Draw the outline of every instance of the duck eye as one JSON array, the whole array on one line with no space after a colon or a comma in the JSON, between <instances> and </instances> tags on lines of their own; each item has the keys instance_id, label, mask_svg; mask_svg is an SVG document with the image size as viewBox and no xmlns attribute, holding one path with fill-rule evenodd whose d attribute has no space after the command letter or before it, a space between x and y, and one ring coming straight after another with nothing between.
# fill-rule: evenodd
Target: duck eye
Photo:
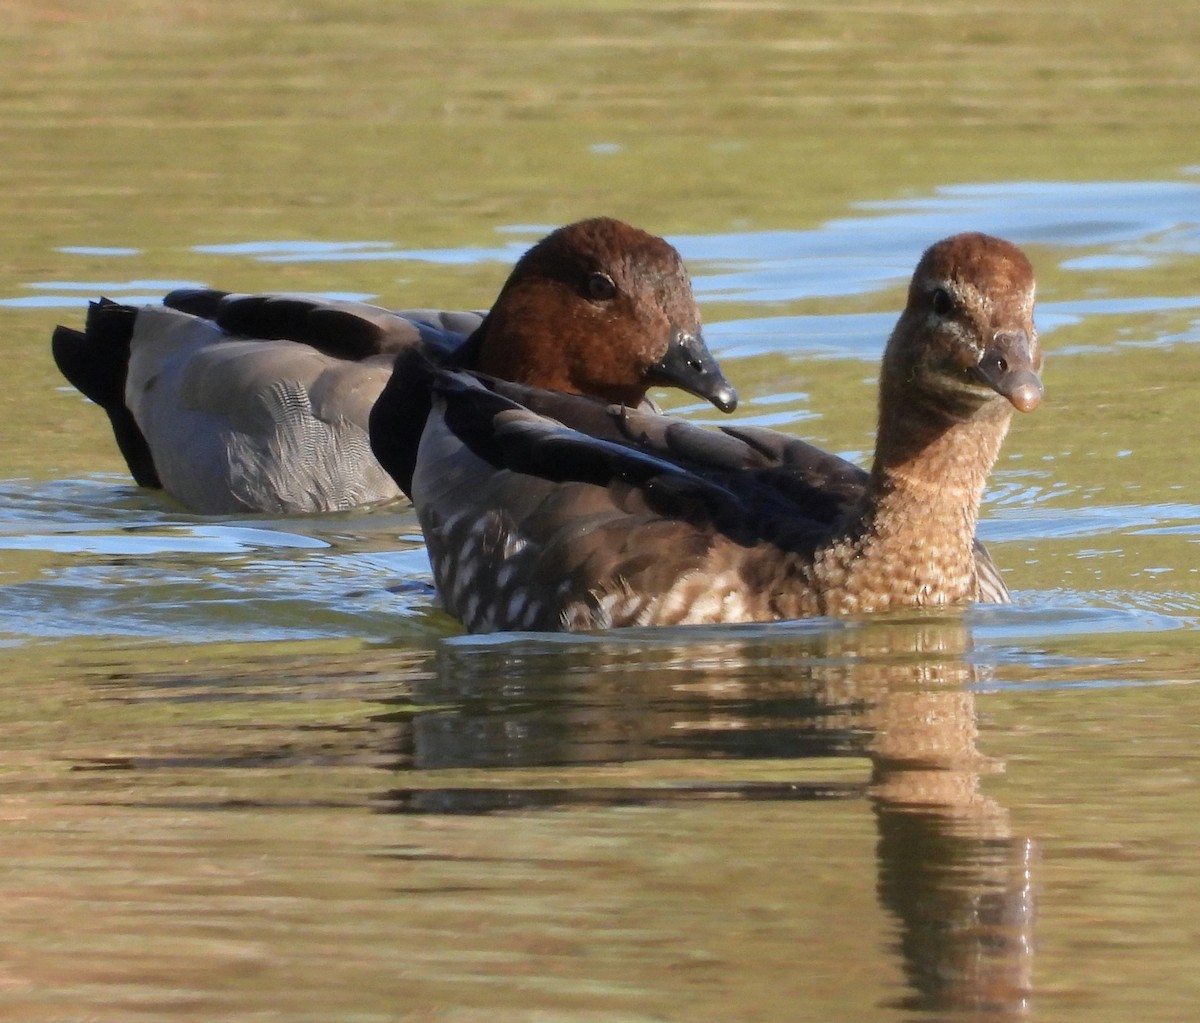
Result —
<instances>
[{"instance_id":1,"label":"duck eye","mask_svg":"<svg viewBox=\"0 0 1200 1023\"><path fill-rule=\"evenodd\" d=\"M947 290L939 287L932 294L931 300L933 312L939 316L946 316L954 309L954 302Z\"/></svg>"},{"instance_id":2,"label":"duck eye","mask_svg":"<svg viewBox=\"0 0 1200 1023\"><path fill-rule=\"evenodd\" d=\"M617 291L616 284L608 274L596 271L588 275L586 285L588 296L592 299L598 301L605 301L614 297Z\"/></svg>"}]
</instances>

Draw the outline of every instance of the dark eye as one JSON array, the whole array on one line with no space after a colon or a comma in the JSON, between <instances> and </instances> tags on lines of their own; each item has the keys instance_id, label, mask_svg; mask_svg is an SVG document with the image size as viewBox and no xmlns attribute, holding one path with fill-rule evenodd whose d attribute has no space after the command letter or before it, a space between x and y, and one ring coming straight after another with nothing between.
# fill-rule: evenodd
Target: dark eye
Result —
<instances>
[{"instance_id":1,"label":"dark eye","mask_svg":"<svg viewBox=\"0 0 1200 1023\"><path fill-rule=\"evenodd\" d=\"M949 314L954 308L954 302L947 290L943 288L937 288L932 294L931 298L932 304L932 308L935 314L943 317Z\"/></svg>"},{"instance_id":2,"label":"dark eye","mask_svg":"<svg viewBox=\"0 0 1200 1023\"><path fill-rule=\"evenodd\" d=\"M586 285L588 296L592 299L598 301L605 301L614 297L617 290L615 283L609 275L602 272L593 272L588 276Z\"/></svg>"}]
</instances>

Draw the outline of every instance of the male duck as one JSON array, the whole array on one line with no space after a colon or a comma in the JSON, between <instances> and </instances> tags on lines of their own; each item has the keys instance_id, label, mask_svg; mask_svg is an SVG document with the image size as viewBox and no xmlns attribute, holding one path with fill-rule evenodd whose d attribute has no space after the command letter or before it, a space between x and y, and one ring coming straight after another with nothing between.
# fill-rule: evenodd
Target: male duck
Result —
<instances>
[{"instance_id":1,"label":"male duck","mask_svg":"<svg viewBox=\"0 0 1200 1023\"><path fill-rule=\"evenodd\" d=\"M443 607L472 631L589 629L626 626L761 621L862 613L973 600L1007 601L1007 590L974 535L982 492L1014 410L1032 411L1042 399L1041 356L1033 321L1034 275L1024 253L1005 240L965 233L938 242L923 255L912 278L907 304L886 346L882 364L875 459L869 474L804 442L761 428L726 427L718 433L673 419L426 366L397 373L375 407L377 419L432 384L432 404L415 459L397 462L381 445L381 461L413 495Z\"/></svg>"},{"instance_id":2,"label":"male duck","mask_svg":"<svg viewBox=\"0 0 1200 1023\"><path fill-rule=\"evenodd\" d=\"M466 367L540 388L595 394L610 402L638 406L651 386L677 386L729 412L737 397L703 342L699 316L680 255L667 242L615 219L597 217L556 230L531 248L515 266L490 313L390 312L373 306L282 295L239 296L205 290L172 292L162 304L136 308L105 301L93 304L83 333L60 325L53 335L53 354L66 379L108 412L118 444L137 484L163 488L192 512L209 513L330 511L395 497L401 492L371 453L367 430L369 411L390 377L397 353L417 349L442 364Z\"/></svg>"}]
</instances>

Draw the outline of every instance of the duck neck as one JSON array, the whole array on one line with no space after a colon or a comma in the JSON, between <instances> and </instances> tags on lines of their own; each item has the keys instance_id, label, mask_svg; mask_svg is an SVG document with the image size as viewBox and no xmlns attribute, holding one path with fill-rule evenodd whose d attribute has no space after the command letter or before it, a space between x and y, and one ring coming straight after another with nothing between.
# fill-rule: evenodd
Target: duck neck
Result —
<instances>
[{"instance_id":1,"label":"duck neck","mask_svg":"<svg viewBox=\"0 0 1200 1023\"><path fill-rule=\"evenodd\" d=\"M889 403L892 414L881 414L875 459L866 493L843 531L817 559L816 572L825 577L830 604L826 613L842 614L901 607L945 604L973 598L976 589L974 537L983 490L1012 416L1007 403L995 402L965 420L935 416L910 404Z\"/></svg>"}]
</instances>

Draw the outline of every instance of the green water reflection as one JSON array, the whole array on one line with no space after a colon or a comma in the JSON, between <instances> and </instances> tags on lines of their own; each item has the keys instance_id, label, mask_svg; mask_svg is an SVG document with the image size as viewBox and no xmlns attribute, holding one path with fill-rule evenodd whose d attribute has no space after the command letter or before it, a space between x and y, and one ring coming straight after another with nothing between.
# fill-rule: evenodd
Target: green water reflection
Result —
<instances>
[{"instance_id":1,"label":"green water reflection","mask_svg":"<svg viewBox=\"0 0 1200 1023\"><path fill-rule=\"evenodd\" d=\"M1197 506L1193 479L1199 250L1189 188L1196 186L1200 21L1186 2L970 5L596 2L576 5L276 0L254 3L10 3L0 44L0 295L8 383L0 392L1 478L0 593L0 778L3 782L0 989L14 1019L603 1020L1183 1019L1197 1002L1196 719ZM1045 315L1047 403L1015 425L997 473L983 528L1018 597L1016 609L864 628L795 627L783 636L694 635L472 646L432 607L404 512L278 523L199 521L128 487L104 419L63 386L48 357L48 331L100 286L142 295L188 280L235 288L356 292L395 305L486 306L504 275L502 260L263 261L237 243L370 243L410 251L500 248L555 224L602 211L691 242L746 234L752 266L718 254L692 260L699 285L745 270L745 290L705 296L705 320L748 325L727 343L746 416L770 415L843 452L869 449L875 372L869 357L835 358L878 344L901 300L919 206L950 220L986 215L1025 226ZM835 281L895 260L883 285L768 294L771 232L847 238L822 271ZM816 358L775 317L836 331ZM1138 194L1087 187L1106 180L1146 185ZM947 188L974 184L991 190L981 202Z\"/></svg>"}]
</instances>

